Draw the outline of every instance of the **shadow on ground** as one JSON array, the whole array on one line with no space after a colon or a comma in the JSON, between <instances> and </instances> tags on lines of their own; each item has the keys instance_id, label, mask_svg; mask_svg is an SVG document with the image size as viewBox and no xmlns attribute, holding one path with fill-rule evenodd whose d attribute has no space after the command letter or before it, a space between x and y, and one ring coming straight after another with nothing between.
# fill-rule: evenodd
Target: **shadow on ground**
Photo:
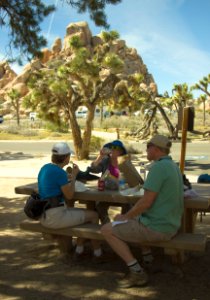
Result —
<instances>
[{"instance_id":1,"label":"shadow on ground","mask_svg":"<svg viewBox=\"0 0 210 300\"><path fill-rule=\"evenodd\" d=\"M198 174L206 173L210 173L210 164L205 162L199 163L201 162L190 160L189 160L185 162L185 171L192 174L192 173L196 172Z\"/></svg>"},{"instance_id":2,"label":"shadow on ground","mask_svg":"<svg viewBox=\"0 0 210 300\"><path fill-rule=\"evenodd\" d=\"M150 274L150 281L148 286L142 288L120 289L117 285L117 281L123 274L126 268L122 262L110 249L107 245L103 244L105 253L109 254L109 260L106 264L94 265L91 261L91 250L87 243L87 251L89 251L89 259L81 264L76 264L72 263L71 256L66 259L60 256L59 251L54 241L48 241L43 239L41 234L22 231L19 228L20 221L24 219L23 208L25 197L11 198L0 197L0 259L1 266L0 279L0 298L6 300L12 299L29 300L38 300L42 299L63 300L79 299L84 300L109 299L160 300L183 300L190 299L205 300L209 299L210 277L210 244L208 243L206 253L191 254L187 262L181 267L176 267L171 264L168 257L163 255L160 251L153 250L156 262L160 263L162 267L162 271L154 272ZM133 249L137 258L141 260L141 253L139 248Z\"/></svg>"},{"instance_id":3,"label":"shadow on ground","mask_svg":"<svg viewBox=\"0 0 210 300\"><path fill-rule=\"evenodd\" d=\"M22 152L10 153L12 152L3 152L5 153L0 153L0 159L1 161L8 160L22 160L27 159L34 158L34 156L30 154L25 154Z\"/></svg>"}]
</instances>

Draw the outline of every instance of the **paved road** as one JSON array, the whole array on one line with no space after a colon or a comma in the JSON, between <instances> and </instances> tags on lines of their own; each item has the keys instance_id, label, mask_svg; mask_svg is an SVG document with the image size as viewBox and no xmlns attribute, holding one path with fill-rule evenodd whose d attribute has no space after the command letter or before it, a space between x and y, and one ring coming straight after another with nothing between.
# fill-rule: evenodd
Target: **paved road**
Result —
<instances>
[{"instance_id":1,"label":"paved road","mask_svg":"<svg viewBox=\"0 0 210 300\"><path fill-rule=\"evenodd\" d=\"M210 173L210 141L204 141L202 142L193 142L187 144L185 164L185 174L193 174ZM53 144L56 142L54 141L0 141L0 153L7 152L22 152L26 154L34 155L49 154ZM174 143L172 149L172 156L177 162L180 159L181 145L180 143ZM132 142L133 147L145 153L145 149L146 147L145 143ZM73 142L69 142L70 145L73 149Z\"/></svg>"}]
</instances>

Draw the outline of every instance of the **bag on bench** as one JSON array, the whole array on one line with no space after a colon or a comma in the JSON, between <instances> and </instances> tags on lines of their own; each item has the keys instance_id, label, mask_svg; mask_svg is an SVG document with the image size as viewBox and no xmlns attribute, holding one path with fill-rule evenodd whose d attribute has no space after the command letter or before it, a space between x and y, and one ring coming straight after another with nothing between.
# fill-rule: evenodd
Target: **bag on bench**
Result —
<instances>
[{"instance_id":1,"label":"bag on bench","mask_svg":"<svg viewBox=\"0 0 210 300\"><path fill-rule=\"evenodd\" d=\"M60 205L64 205L59 201L62 196L53 197L43 200L41 200L39 194L35 192L33 192L28 198L26 201L24 208L24 211L27 217L32 218L30 219L38 220L41 216L47 209L62 206Z\"/></svg>"},{"instance_id":2,"label":"bag on bench","mask_svg":"<svg viewBox=\"0 0 210 300\"><path fill-rule=\"evenodd\" d=\"M47 205L48 201L43 200L42 202L39 195L39 194L35 192L33 192L28 198L26 201L24 208L24 211L27 216L32 219L37 220L41 216L44 211L45 206Z\"/></svg>"}]
</instances>

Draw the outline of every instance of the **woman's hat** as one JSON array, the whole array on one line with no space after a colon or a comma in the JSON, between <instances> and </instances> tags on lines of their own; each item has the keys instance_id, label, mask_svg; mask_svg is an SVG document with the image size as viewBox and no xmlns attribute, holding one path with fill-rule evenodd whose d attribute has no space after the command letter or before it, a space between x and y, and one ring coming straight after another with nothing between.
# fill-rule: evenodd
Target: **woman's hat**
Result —
<instances>
[{"instance_id":1,"label":"woman's hat","mask_svg":"<svg viewBox=\"0 0 210 300\"><path fill-rule=\"evenodd\" d=\"M127 151L125 147L121 141L119 140L114 140L113 142L105 144L103 147L106 148L113 149L114 147L122 149L123 153L121 154L123 155L127 154Z\"/></svg>"}]
</instances>

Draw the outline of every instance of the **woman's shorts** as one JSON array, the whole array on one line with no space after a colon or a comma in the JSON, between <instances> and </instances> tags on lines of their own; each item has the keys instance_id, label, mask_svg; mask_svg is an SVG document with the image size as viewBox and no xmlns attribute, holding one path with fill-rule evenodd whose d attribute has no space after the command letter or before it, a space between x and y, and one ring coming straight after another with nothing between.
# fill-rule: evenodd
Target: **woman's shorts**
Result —
<instances>
[{"instance_id":1,"label":"woman's shorts","mask_svg":"<svg viewBox=\"0 0 210 300\"><path fill-rule=\"evenodd\" d=\"M74 226L82 224L85 222L85 211L84 209L76 208L68 208L65 206L61 206L59 207L53 208L46 210L45 215L46 216L43 215L40 220L41 224L46 227L54 229L58 229L63 228Z\"/></svg>"}]
</instances>

